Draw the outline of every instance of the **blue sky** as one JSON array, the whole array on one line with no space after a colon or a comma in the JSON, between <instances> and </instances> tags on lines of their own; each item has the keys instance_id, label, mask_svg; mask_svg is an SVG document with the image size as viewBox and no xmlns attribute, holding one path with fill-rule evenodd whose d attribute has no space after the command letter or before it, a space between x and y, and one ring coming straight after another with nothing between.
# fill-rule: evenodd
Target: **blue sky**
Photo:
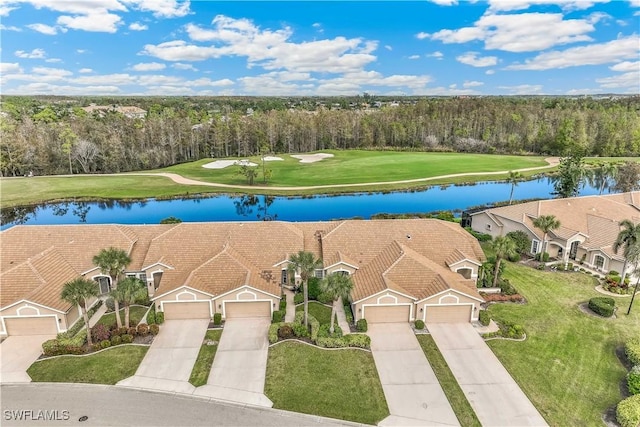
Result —
<instances>
[{"instance_id":1,"label":"blue sky","mask_svg":"<svg viewBox=\"0 0 640 427\"><path fill-rule=\"evenodd\" d=\"M108 95L349 95L368 93L384 95L472 95L640 93L640 0L519 0L387 2L342 1L320 2L128 0L0 0L1 44L0 87L1 94Z\"/></svg>"}]
</instances>

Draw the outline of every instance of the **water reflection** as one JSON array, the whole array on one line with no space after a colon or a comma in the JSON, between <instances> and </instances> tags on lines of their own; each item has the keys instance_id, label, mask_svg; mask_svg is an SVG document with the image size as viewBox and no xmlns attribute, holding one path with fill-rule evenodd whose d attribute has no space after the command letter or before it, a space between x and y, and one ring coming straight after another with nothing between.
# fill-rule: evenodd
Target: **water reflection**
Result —
<instances>
[{"instance_id":1,"label":"water reflection","mask_svg":"<svg viewBox=\"0 0 640 427\"><path fill-rule=\"evenodd\" d=\"M269 212L269 208L275 200L275 196L263 195L243 195L233 201L238 215L239 216L250 218L254 212L253 208L256 208L257 212L255 216L258 220L268 221L277 219L278 215Z\"/></svg>"}]
</instances>

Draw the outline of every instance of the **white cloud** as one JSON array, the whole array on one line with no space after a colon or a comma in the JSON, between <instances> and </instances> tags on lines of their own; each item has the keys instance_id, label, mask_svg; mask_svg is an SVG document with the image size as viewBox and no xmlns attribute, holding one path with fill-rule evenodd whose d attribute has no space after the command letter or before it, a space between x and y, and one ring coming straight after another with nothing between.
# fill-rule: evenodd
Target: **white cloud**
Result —
<instances>
[{"instance_id":1,"label":"white cloud","mask_svg":"<svg viewBox=\"0 0 640 427\"><path fill-rule=\"evenodd\" d=\"M133 66L132 69L136 71L154 71L161 70L166 68L165 64L154 62L150 62L152 63L139 63Z\"/></svg>"},{"instance_id":2,"label":"white cloud","mask_svg":"<svg viewBox=\"0 0 640 427\"><path fill-rule=\"evenodd\" d=\"M430 34L424 32L420 32L415 35L415 36L417 39L422 40L430 37Z\"/></svg>"},{"instance_id":3,"label":"white cloud","mask_svg":"<svg viewBox=\"0 0 640 427\"><path fill-rule=\"evenodd\" d=\"M430 54L427 54L426 57L430 57L435 58L439 60L443 60L441 59L445 56L444 55L443 53L439 51L436 51Z\"/></svg>"},{"instance_id":4,"label":"white cloud","mask_svg":"<svg viewBox=\"0 0 640 427\"><path fill-rule=\"evenodd\" d=\"M192 64L179 63L175 63L171 65L172 67L173 68L181 70L185 70L198 71Z\"/></svg>"},{"instance_id":5,"label":"white cloud","mask_svg":"<svg viewBox=\"0 0 640 427\"><path fill-rule=\"evenodd\" d=\"M127 8L117 0L33 0L22 0L38 9L45 8L58 12L82 15L90 15L96 12L97 10L104 11L110 10L115 11L126 12Z\"/></svg>"},{"instance_id":6,"label":"white cloud","mask_svg":"<svg viewBox=\"0 0 640 427\"><path fill-rule=\"evenodd\" d=\"M0 15L1 17L5 17L9 15L11 11L12 11L18 8L14 7L13 7L5 5L0 5Z\"/></svg>"},{"instance_id":7,"label":"white cloud","mask_svg":"<svg viewBox=\"0 0 640 427\"><path fill-rule=\"evenodd\" d=\"M602 43L593 44L589 45L571 48L561 51L551 51L540 54L533 58L528 60L523 64L513 64L506 69L517 70L542 70L562 68L566 68L574 66L607 64L625 59L637 59L640 48L640 36L634 35Z\"/></svg>"},{"instance_id":8,"label":"white cloud","mask_svg":"<svg viewBox=\"0 0 640 427\"><path fill-rule=\"evenodd\" d=\"M485 73L485 74L490 75L491 75L495 74L495 70L487 70Z\"/></svg>"},{"instance_id":9,"label":"white cloud","mask_svg":"<svg viewBox=\"0 0 640 427\"><path fill-rule=\"evenodd\" d=\"M22 51L24 50L19 50L15 52L15 56L20 57L18 58L37 59L43 59L46 57L46 53L43 49L37 48L35 49L34 49L30 52Z\"/></svg>"},{"instance_id":10,"label":"white cloud","mask_svg":"<svg viewBox=\"0 0 640 427\"><path fill-rule=\"evenodd\" d=\"M92 86L81 86L83 87L64 85L59 85L47 83L37 82L25 85L21 85L14 88L7 89L5 93L9 94L24 95L39 95L50 94L55 95L64 94L72 96L75 95L88 95L111 94L116 94L120 92L120 89L116 86L104 86L100 85Z\"/></svg>"},{"instance_id":11,"label":"white cloud","mask_svg":"<svg viewBox=\"0 0 640 427\"><path fill-rule=\"evenodd\" d=\"M187 81L184 83L186 86L205 87L211 86L212 87L224 87L233 86L235 83L231 80L227 78L213 81L207 78L201 78L191 81Z\"/></svg>"},{"instance_id":12,"label":"white cloud","mask_svg":"<svg viewBox=\"0 0 640 427\"><path fill-rule=\"evenodd\" d=\"M476 87L484 85L484 83L479 81L466 81L463 83L463 87L465 88Z\"/></svg>"},{"instance_id":13,"label":"white cloud","mask_svg":"<svg viewBox=\"0 0 640 427\"><path fill-rule=\"evenodd\" d=\"M510 94L517 95L524 95L539 94L542 90L542 85L538 85L522 84L524 85L510 86L498 86L499 89L507 90Z\"/></svg>"},{"instance_id":14,"label":"white cloud","mask_svg":"<svg viewBox=\"0 0 640 427\"><path fill-rule=\"evenodd\" d=\"M392 46L388 45L385 45L384 48L390 51L394 50L393 49Z\"/></svg>"},{"instance_id":15,"label":"white cloud","mask_svg":"<svg viewBox=\"0 0 640 427\"><path fill-rule=\"evenodd\" d=\"M5 31L11 31L20 32L23 30L15 26L6 26L2 24L0 24L0 30Z\"/></svg>"},{"instance_id":16,"label":"white cloud","mask_svg":"<svg viewBox=\"0 0 640 427\"><path fill-rule=\"evenodd\" d=\"M4 75L12 73L22 73L22 69L19 64L20 63L9 63L4 62L0 63L0 74Z\"/></svg>"},{"instance_id":17,"label":"white cloud","mask_svg":"<svg viewBox=\"0 0 640 427\"><path fill-rule=\"evenodd\" d=\"M56 35L58 32L57 28L55 27L40 23L34 23L36 24L31 24L27 25L27 27L33 30L43 34L50 35Z\"/></svg>"},{"instance_id":18,"label":"white cloud","mask_svg":"<svg viewBox=\"0 0 640 427\"><path fill-rule=\"evenodd\" d=\"M71 16L63 15L57 18L57 23L71 29L88 31L89 32L98 32L115 33L122 20L120 16L110 13L105 10L97 10L87 15Z\"/></svg>"},{"instance_id":19,"label":"white cloud","mask_svg":"<svg viewBox=\"0 0 640 427\"><path fill-rule=\"evenodd\" d=\"M88 53L88 50L84 49L78 49L75 51L79 54L83 54Z\"/></svg>"},{"instance_id":20,"label":"white cloud","mask_svg":"<svg viewBox=\"0 0 640 427\"><path fill-rule=\"evenodd\" d=\"M136 77L132 76L128 74L121 73L121 74L98 75L86 76L81 76L77 77L73 80L75 84L92 85L100 85L101 83L108 82L112 85L118 86L127 85L131 85L136 83Z\"/></svg>"},{"instance_id":21,"label":"white cloud","mask_svg":"<svg viewBox=\"0 0 640 427\"><path fill-rule=\"evenodd\" d=\"M600 84L602 88L613 89L627 89L628 92L639 93L640 91L640 70L634 70L636 71L629 72L622 74L614 76L604 78L596 79L596 82Z\"/></svg>"},{"instance_id":22,"label":"white cloud","mask_svg":"<svg viewBox=\"0 0 640 427\"><path fill-rule=\"evenodd\" d=\"M74 74L70 71L62 69L46 67L33 67L32 70L33 73L44 76L56 79L73 75Z\"/></svg>"},{"instance_id":23,"label":"white cloud","mask_svg":"<svg viewBox=\"0 0 640 427\"><path fill-rule=\"evenodd\" d=\"M629 0L630 6L633 7L640 7L640 0Z\"/></svg>"},{"instance_id":24,"label":"white cloud","mask_svg":"<svg viewBox=\"0 0 640 427\"><path fill-rule=\"evenodd\" d=\"M170 18L183 17L190 13L190 2L188 1L179 2L175 0L122 0L122 2L131 6L141 11L148 12L152 12L155 17L160 18Z\"/></svg>"},{"instance_id":25,"label":"white cloud","mask_svg":"<svg viewBox=\"0 0 640 427\"><path fill-rule=\"evenodd\" d=\"M625 61L626 62L622 62L610 67L609 68L614 71L627 72L636 71L636 72L640 70L640 61L633 62Z\"/></svg>"},{"instance_id":26,"label":"white cloud","mask_svg":"<svg viewBox=\"0 0 640 427\"><path fill-rule=\"evenodd\" d=\"M431 2L441 6L448 6L457 5L458 1L456 0L428 0L431 1Z\"/></svg>"},{"instance_id":27,"label":"white cloud","mask_svg":"<svg viewBox=\"0 0 640 427\"><path fill-rule=\"evenodd\" d=\"M412 55L407 58L411 60L416 60L420 58L420 55Z\"/></svg>"},{"instance_id":28,"label":"white cloud","mask_svg":"<svg viewBox=\"0 0 640 427\"><path fill-rule=\"evenodd\" d=\"M82 68L77 72L81 73L85 73L84 74L88 73L92 73L93 71L93 69L89 68Z\"/></svg>"},{"instance_id":29,"label":"white cloud","mask_svg":"<svg viewBox=\"0 0 640 427\"><path fill-rule=\"evenodd\" d=\"M564 10L582 10L590 8L598 3L607 3L611 0L490 0L490 11L511 11L528 9L531 5L558 5Z\"/></svg>"},{"instance_id":30,"label":"white cloud","mask_svg":"<svg viewBox=\"0 0 640 427\"><path fill-rule=\"evenodd\" d=\"M477 52L468 52L456 57L456 60L461 63L475 67L484 67L493 66L497 64L498 58L494 56L479 57Z\"/></svg>"},{"instance_id":31,"label":"white cloud","mask_svg":"<svg viewBox=\"0 0 640 427\"><path fill-rule=\"evenodd\" d=\"M44 60L46 61L44 62L51 63L58 63L63 62L62 59L58 58L49 58Z\"/></svg>"},{"instance_id":32,"label":"white cloud","mask_svg":"<svg viewBox=\"0 0 640 427\"><path fill-rule=\"evenodd\" d=\"M484 41L485 49L499 50L515 52L540 51L558 45L593 40L586 34L595 30L593 24L584 19L574 19L564 20L562 14L546 13L522 13L520 14L498 15L484 15L470 27L465 27L455 30L444 29L430 35L424 36L447 43L464 43L476 40Z\"/></svg>"},{"instance_id":33,"label":"white cloud","mask_svg":"<svg viewBox=\"0 0 640 427\"><path fill-rule=\"evenodd\" d=\"M131 24L130 24L128 28L133 31L143 31L148 29L148 26L140 23L139 22L135 22Z\"/></svg>"}]
</instances>

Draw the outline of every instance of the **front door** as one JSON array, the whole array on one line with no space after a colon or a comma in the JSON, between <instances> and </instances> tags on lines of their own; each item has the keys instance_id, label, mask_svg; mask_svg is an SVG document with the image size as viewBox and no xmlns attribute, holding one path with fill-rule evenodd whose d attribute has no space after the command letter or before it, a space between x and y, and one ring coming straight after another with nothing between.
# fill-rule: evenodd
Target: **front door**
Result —
<instances>
[{"instance_id":1,"label":"front door","mask_svg":"<svg viewBox=\"0 0 640 427\"><path fill-rule=\"evenodd\" d=\"M578 248L579 242L577 241L575 241L571 243L570 254L570 259L571 259L575 260L577 255Z\"/></svg>"}]
</instances>

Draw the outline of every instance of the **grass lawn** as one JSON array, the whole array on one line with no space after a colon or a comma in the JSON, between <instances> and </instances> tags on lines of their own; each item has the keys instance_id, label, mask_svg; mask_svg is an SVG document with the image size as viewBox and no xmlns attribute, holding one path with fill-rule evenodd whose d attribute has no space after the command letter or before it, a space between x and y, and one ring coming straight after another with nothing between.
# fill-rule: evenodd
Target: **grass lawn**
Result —
<instances>
[{"instance_id":1,"label":"grass lawn","mask_svg":"<svg viewBox=\"0 0 640 427\"><path fill-rule=\"evenodd\" d=\"M417 338L438 380L462 427L482 427L476 415L455 378L437 347L431 335L423 334L419 334Z\"/></svg>"},{"instance_id":2,"label":"grass lawn","mask_svg":"<svg viewBox=\"0 0 640 427\"><path fill-rule=\"evenodd\" d=\"M147 307L137 306L130 306L130 326L135 327L142 319L148 309ZM112 326L116 325L115 312L107 313L97 322L103 324L109 328ZM124 326L124 309L120 309L120 317Z\"/></svg>"},{"instance_id":3,"label":"grass lawn","mask_svg":"<svg viewBox=\"0 0 640 427\"><path fill-rule=\"evenodd\" d=\"M123 379L134 375L149 347L125 345L111 348L96 354L80 357L64 356L36 362L26 371L34 382L57 382L107 384L112 385Z\"/></svg>"},{"instance_id":4,"label":"grass lawn","mask_svg":"<svg viewBox=\"0 0 640 427\"><path fill-rule=\"evenodd\" d=\"M547 164L541 156L507 156L472 154L377 151L337 151L325 150L336 156L316 163L303 164L288 155L279 155L285 160L266 163L273 172L273 178L268 184L273 190L255 190L260 194L292 194L290 190L278 190L284 186L307 186L378 182L423 178L459 173L480 173L543 166ZM208 193L233 192L233 189L213 187L178 185L166 177L121 176L42 177L0 179L0 191L3 196L3 207L21 206L62 199L140 199L154 197L184 196ZM197 180L234 185L246 185L246 179L238 174L239 167L235 166L219 169L206 169L201 167L214 159L204 159L147 172L172 172ZM364 187L296 191L295 194L307 194L356 191L385 191L429 185L449 184L505 178L506 174L441 179L419 183L368 186ZM251 157L253 163L260 163L259 157ZM540 171L524 172L525 177ZM254 185L262 185L259 177ZM244 194L248 191L239 189Z\"/></svg>"},{"instance_id":5,"label":"grass lawn","mask_svg":"<svg viewBox=\"0 0 640 427\"><path fill-rule=\"evenodd\" d=\"M196 387L198 387L206 384L218 346L218 344L214 345L209 345L203 344L200 350L192 371L189 382ZM212 340L219 343L222 333L222 329L215 330L208 330L205 335L205 340Z\"/></svg>"},{"instance_id":6,"label":"grass lawn","mask_svg":"<svg viewBox=\"0 0 640 427\"><path fill-rule=\"evenodd\" d=\"M320 303L316 301L309 301L308 308L309 314L316 318L320 324L329 324L331 319L331 308ZM304 309L304 305L303 304L296 306L296 312L302 312Z\"/></svg>"},{"instance_id":7,"label":"grass lawn","mask_svg":"<svg viewBox=\"0 0 640 427\"><path fill-rule=\"evenodd\" d=\"M505 304L492 304L489 310L493 318L521 324L525 327L528 337L525 342L514 342L502 340L490 340L488 344L549 423L554 426L602 426L602 413L622 399L619 384L627 372L615 356L615 349L631 337L640 335L640 304L635 304L630 316L625 315L630 298L615 298L619 306L617 319L596 318L583 313L578 309L578 304L600 294L594 290L595 278L582 273L542 272L528 267L507 263L505 275L528 301L527 305Z\"/></svg>"},{"instance_id":8,"label":"grass lawn","mask_svg":"<svg viewBox=\"0 0 640 427\"><path fill-rule=\"evenodd\" d=\"M284 342L269 349L266 377L265 394L274 402L274 408L346 420L374 425L389 415L388 409L380 382L371 353L358 350L329 351L294 342Z\"/></svg>"}]
</instances>

